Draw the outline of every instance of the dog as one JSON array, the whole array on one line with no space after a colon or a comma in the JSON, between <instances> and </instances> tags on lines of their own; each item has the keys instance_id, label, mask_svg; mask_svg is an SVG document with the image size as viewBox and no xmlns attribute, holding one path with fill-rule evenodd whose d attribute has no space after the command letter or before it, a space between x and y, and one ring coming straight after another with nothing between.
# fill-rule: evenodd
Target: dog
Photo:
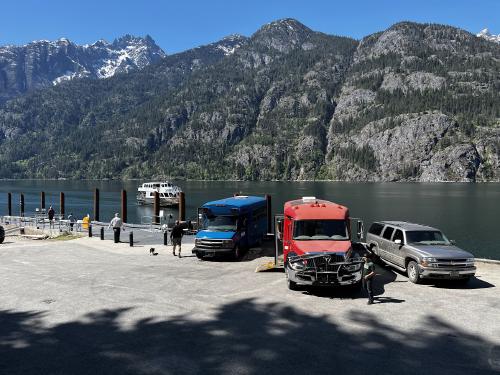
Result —
<instances>
[{"instance_id":1,"label":"dog","mask_svg":"<svg viewBox=\"0 0 500 375\"><path fill-rule=\"evenodd\" d=\"M159 255L157 254L159 253L155 252L155 248L150 248L149 253L150 257L152 255L154 256Z\"/></svg>"}]
</instances>

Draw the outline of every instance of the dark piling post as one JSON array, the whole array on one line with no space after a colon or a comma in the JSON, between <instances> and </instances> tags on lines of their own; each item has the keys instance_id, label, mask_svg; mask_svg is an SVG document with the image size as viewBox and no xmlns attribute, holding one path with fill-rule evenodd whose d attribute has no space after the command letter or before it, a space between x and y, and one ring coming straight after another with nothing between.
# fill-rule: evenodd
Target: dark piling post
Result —
<instances>
[{"instance_id":1,"label":"dark piling post","mask_svg":"<svg viewBox=\"0 0 500 375\"><path fill-rule=\"evenodd\" d=\"M127 194L126 190L122 190L121 193L121 204L122 220L125 224L126 223L128 222L127 217Z\"/></svg>"},{"instance_id":2,"label":"dark piling post","mask_svg":"<svg viewBox=\"0 0 500 375\"><path fill-rule=\"evenodd\" d=\"M64 218L65 214L65 196L64 192L60 192L60 215L62 219Z\"/></svg>"},{"instance_id":3,"label":"dark piling post","mask_svg":"<svg viewBox=\"0 0 500 375\"><path fill-rule=\"evenodd\" d=\"M24 194L22 192L20 195L20 215L21 217L24 216L25 208Z\"/></svg>"},{"instance_id":4,"label":"dark piling post","mask_svg":"<svg viewBox=\"0 0 500 375\"><path fill-rule=\"evenodd\" d=\"M129 236L129 246L132 247L133 247L133 233L134 232L130 231Z\"/></svg>"},{"instance_id":5,"label":"dark piling post","mask_svg":"<svg viewBox=\"0 0 500 375\"><path fill-rule=\"evenodd\" d=\"M43 190L40 194L40 209L43 210L45 209L45 193Z\"/></svg>"},{"instance_id":6,"label":"dark piling post","mask_svg":"<svg viewBox=\"0 0 500 375\"><path fill-rule=\"evenodd\" d=\"M7 196L7 204L8 212L8 216L12 216L12 194L9 192Z\"/></svg>"},{"instance_id":7,"label":"dark piling post","mask_svg":"<svg viewBox=\"0 0 500 375\"><path fill-rule=\"evenodd\" d=\"M154 193L154 212L153 223L156 224L160 224L159 212L160 210L160 198L159 193L160 192L156 191Z\"/></svg>"},{"instance_id":8,"label":"dark piling post","mask_svg":"<svg viewBox=\"0 0 500 375\"><path fill-rule=\"evenodd\" d=\"M94 193L94 221L99 221L99 189L95 188Z\"/></svg>"},{"instance_id":9,"label":"dark piling post","mask_svg":"<svg viewBox=\"0 0 500 375\"><path fill-rule=\"evenodd\" d=\"M103 240L104 240L104 227L101 227L100 230L100 239Z\"/></svg>"},{"instance_id":10,"label":"dark piling post","mask_svg":"<svg viewBox=\"0 0 500 375\"><path fill-rule=\"evenodd\" d=\"M271 199L271 195L267 194L265 195L267 206L267 233L272 233L272 210Z\"/></svg>"},{"instance_id":11,"label":"dark piling post","mask_svg":"<svg viewBox=\"0 0 500 375\"><path fill-rule=\"evenodd\" d=\"M179 221L185 221L185 194L184 192L180 192L179 197Z\"/></svg>"},{"instance_id":12,"label":"dark piling post","mask_svg":"<svg viewBox=\"0 0 500 375\"><path fill-rule=\"evenodd\" d=\"M88 229L88 236L91 237L93 236L92 230L92 226L93 225L89 224Z\"/></svg>"},{"instance_id":13,"label":"dark piling post","mask_svg":"<svg viewBox=\"0 0 500 375\"><path fill-rule=\"evenodd\" d=\"M163 234L163 242L164 246L167 246L168 244L168 231L166 230Z\"/></svg>"}]
</instances>

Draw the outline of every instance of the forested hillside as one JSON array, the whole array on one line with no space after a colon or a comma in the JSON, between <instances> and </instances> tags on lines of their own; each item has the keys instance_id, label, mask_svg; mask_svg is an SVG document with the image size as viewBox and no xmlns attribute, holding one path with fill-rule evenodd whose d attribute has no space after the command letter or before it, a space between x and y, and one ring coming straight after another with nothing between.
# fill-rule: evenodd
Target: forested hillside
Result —
<instances>
[{"instance_id":1,"label":"forested hillside","mask_svg":"<svg viewBox=\"0 0 500 375\"><path fill-rule=\"evenodd\" d=\"M440 25L402 23L358 41L315 32L295 20L287 19L265 25L249 38L235 37L169 57L140 71L101 80L82 80L66 83L12 100L0 108L0 177L81 178L130 178L164 176L197 179L299 179L453 181L483 181L500 179L500 46L459 29Z\"/></svg>"}]
</instances>

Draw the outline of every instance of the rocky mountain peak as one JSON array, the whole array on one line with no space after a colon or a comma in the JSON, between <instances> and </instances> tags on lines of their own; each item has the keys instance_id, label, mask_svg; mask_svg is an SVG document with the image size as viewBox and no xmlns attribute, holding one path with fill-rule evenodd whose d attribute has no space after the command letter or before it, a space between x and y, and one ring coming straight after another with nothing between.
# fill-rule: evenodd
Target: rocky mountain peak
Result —
<instances>
[{"instance_id":1,"label":"rocky mountain peak","mask_svg":"<svg viewBox=\"0 0 500 375\"><path fill-rule=\"evenodd\" d=\"M267 24L262 27L255 33L251 37L252 41L268 48L277 50L280 52L287 52L301 45L309 39L315 32L295 19L288 18L275 21Z\"/></svg>"}]
</instances>

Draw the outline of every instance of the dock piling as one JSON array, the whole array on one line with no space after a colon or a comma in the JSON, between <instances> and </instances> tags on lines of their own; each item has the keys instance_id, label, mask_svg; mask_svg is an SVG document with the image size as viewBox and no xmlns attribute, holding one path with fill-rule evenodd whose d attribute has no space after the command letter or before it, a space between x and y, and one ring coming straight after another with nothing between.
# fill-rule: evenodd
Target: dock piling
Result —
<instances>
[{"instance_id":1,"label":"dock piling","mask_svg":"<svg viewBox=\"0 0 500 375\"><path fill-rule=\"evenodd\" d=\"M22 217L24 216L25 208L24 194L22 192L20 195L20 216Z\"/></svg>"},{"instance_id":2,"label":"dock piling","mask_svg":"<svg viewBox=\"0 0 500 375\"><path fill-rule=\"evenodd\" d=\"M99 189L97 188L95 188L94 193L94 221L99 221Z\"/></svg>"},{"instance_id":3,"label":"dock piling","mask_svg":"<svg viewBox=\"0 0 500 375\"><path fill-rule=\"evenodd\" d=\"M8 216L12 216L12 194L9 192L7 195L7 204L8 212Z\"/></svg>"},{"instance_id":4,"label":"dock piling","mask_svg":"<svg viewBox=\"0 0 500 375\"><path fill-rule=\"evenodd\" d=\"M91 237L93 236L92 230L92 226L93 225L89 224L88 229L88 236Z\"/></svg>"},{"instance_id":5,"label":"dock piling","mask_svg":"<svg viewBox=\"0 0 500 375\"><path fill-rule=\"evenodd\" d=\"M127 217L127 194L126 190L123 189L121 192L121 204L122 220L125 224L126 223L128 222Z\"/></svg>"},{"instance_id":6,"label":"dock piling","mask_svg":"<svg viewBox=\"0 0 500 375\"><path fill-rule=\"evenodd\" d=\"M43 191L41 191L40 196L40 208L42 212L45 208L45 192Z\"/></svg>"},{"instance_id":7,"label":"dock piling","mask_svg":"<svg viewBox=\"0 0 500 375\"><path fill-rule=\"evenodd\" d=\"M103 240L104 240L104 227L101 227L100 230L100 239Z\"/></svg>"},{"instance_id":8,"label":"dock piling","mask_svg":"<svg viewBox=\"0 0 500 375\"><path fill-rule=\"evenodd\" d=\"M271 195L267 194L265 195L267 206L267 233L272 233L272 210L271 199Z\"/></svg>"},{"instance_id":9,"label":"dock piling","mask_svg":"<svg viewBox=\"0 0 500 375\"><path fill-rule=\"evenodd\" d=\"M163 245L166 246L168 245L168 231L165 231L163 234Z\"/></svg>"},{"instance_id":10,"label":"dock piling","mask_svg":"<svg viewBox=\"0 0 500 375\"><path fill-rule=\"evenodd\" d=\"M61 219L64 219L65 215L65 196L64 192L60 192L60 213Z\"/></svg>"},{"instance_id":11,"label":"dock piling","mask_svg":"<svg viewBox=\"0 0 500 375\"><path fill-rule=\"evenodd\" d=\"M179 197L179 221L185 221L185 194L184 192L180 192Z\"/></svg>"},{"instance_id":12,"label":"dock piling","mask_svg":"<svg viewBox=\"0 0 500 375\"><path fill-rule=\"evenodd\" d=\"M160 224L159 212L160 210L160 198L159 193L160 192L156 191L154 193L154 210L153 223L156 224Z\"/></svg>"},{"instance_id":13,"label":"dock piling","mask_svg":"<svg viewBox=\"0 0 500 375\"><path fill-rule=\"evenodd\" d=\"M133 231L130 231L129 236L129 246L132 247L133 247Z\"/></svg>"}]
</instances>

